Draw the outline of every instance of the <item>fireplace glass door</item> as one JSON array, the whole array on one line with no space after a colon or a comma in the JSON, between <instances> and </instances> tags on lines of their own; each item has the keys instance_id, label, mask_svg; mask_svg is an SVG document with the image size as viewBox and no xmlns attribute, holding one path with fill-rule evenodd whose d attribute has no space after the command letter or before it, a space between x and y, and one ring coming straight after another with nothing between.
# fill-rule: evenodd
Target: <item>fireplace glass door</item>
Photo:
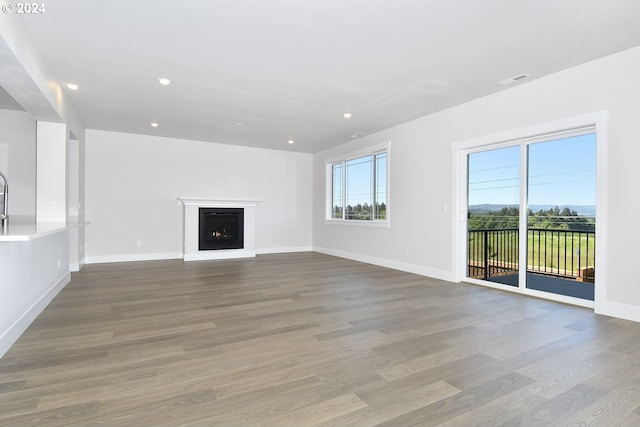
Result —
<instances>
[{"instance_id":1,"label":"fireplace glass door","mask_svg":"<svg viewBox=\"0 0 640 427\"><path fill-rule=\"evenodd\" d=\"M199 208L199 250L236 249L242 249L244 246L244 209L240 208Z\"/></svg>"}]
</instances>

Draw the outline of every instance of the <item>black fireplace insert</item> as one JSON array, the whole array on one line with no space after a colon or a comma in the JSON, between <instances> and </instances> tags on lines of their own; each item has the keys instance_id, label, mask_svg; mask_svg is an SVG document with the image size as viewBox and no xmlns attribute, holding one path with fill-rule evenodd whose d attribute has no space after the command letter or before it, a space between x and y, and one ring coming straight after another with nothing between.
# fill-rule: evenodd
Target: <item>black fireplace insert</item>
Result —
<instances>
[{"instance_id":1,"label":"black fireplace insert","mask_svg":"<svg viewBox=\"0 0 640 427\"><path fill-rule=\"evenodd\" d=\"M240 249L244 247L244 208L199 208L199 250Z\"/></svg>"}]
</instances>

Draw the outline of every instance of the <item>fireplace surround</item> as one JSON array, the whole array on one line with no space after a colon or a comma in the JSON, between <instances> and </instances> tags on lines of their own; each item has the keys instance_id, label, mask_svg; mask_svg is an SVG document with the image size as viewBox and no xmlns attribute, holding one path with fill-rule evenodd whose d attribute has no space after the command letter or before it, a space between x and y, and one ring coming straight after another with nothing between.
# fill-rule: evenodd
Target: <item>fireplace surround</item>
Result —
<instances>
[{"instance_id":1,"label":"fireplace surround","mask_svg":"<svg viewBox=\"0 0 640 427\"><path fill-rule=\"evenodd\" d=\"M188 261L239 258L255 257L255 215L256 207L260 200L238 199L215 199L179 197L179 201L183 206L183 260ZM201 246L201 231L200 224L202 214L205 219L211 220L208 242ZM229 231L238 222L238 233L241 237ZM205 237L207 232L205 227Z\"/></svg>"}]
</instances>

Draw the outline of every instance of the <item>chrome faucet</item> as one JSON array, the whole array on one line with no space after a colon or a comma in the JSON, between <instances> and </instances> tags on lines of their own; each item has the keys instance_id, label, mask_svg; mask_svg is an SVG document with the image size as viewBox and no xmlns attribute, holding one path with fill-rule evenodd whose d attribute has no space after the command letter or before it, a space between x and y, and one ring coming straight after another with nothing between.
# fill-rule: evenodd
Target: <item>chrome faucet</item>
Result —
<instances>
[{"instance_id":1,"label":"chrome faucet","mask_svg":"<svg viewBox=\"0 0 640 427\"><path fill-rule=\"evenodd\" d=\"M8 225L8 181L6 176L0 170L0 177L3 180L2 193L1 193L3 197L2 210L0 213L0 226L5 227Z\"/></svg>"}]
</instances>

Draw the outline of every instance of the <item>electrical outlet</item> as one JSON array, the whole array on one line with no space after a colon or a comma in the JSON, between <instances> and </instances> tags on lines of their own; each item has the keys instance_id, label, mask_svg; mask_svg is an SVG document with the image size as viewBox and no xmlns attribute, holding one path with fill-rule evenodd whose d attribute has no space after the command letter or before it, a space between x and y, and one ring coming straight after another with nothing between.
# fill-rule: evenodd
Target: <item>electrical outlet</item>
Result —
<instances>
[{"instance_id":1,"label":"electrical outlet","mask_svg":"<svg viewBox=\"0 0 640 427\"><path fill-rule=\"evenodd\" d=\"M136 242L136 246L140 247L141 245L142 247L142 243L141 240L137 240Z\"/></svg>"}]
</instances>

